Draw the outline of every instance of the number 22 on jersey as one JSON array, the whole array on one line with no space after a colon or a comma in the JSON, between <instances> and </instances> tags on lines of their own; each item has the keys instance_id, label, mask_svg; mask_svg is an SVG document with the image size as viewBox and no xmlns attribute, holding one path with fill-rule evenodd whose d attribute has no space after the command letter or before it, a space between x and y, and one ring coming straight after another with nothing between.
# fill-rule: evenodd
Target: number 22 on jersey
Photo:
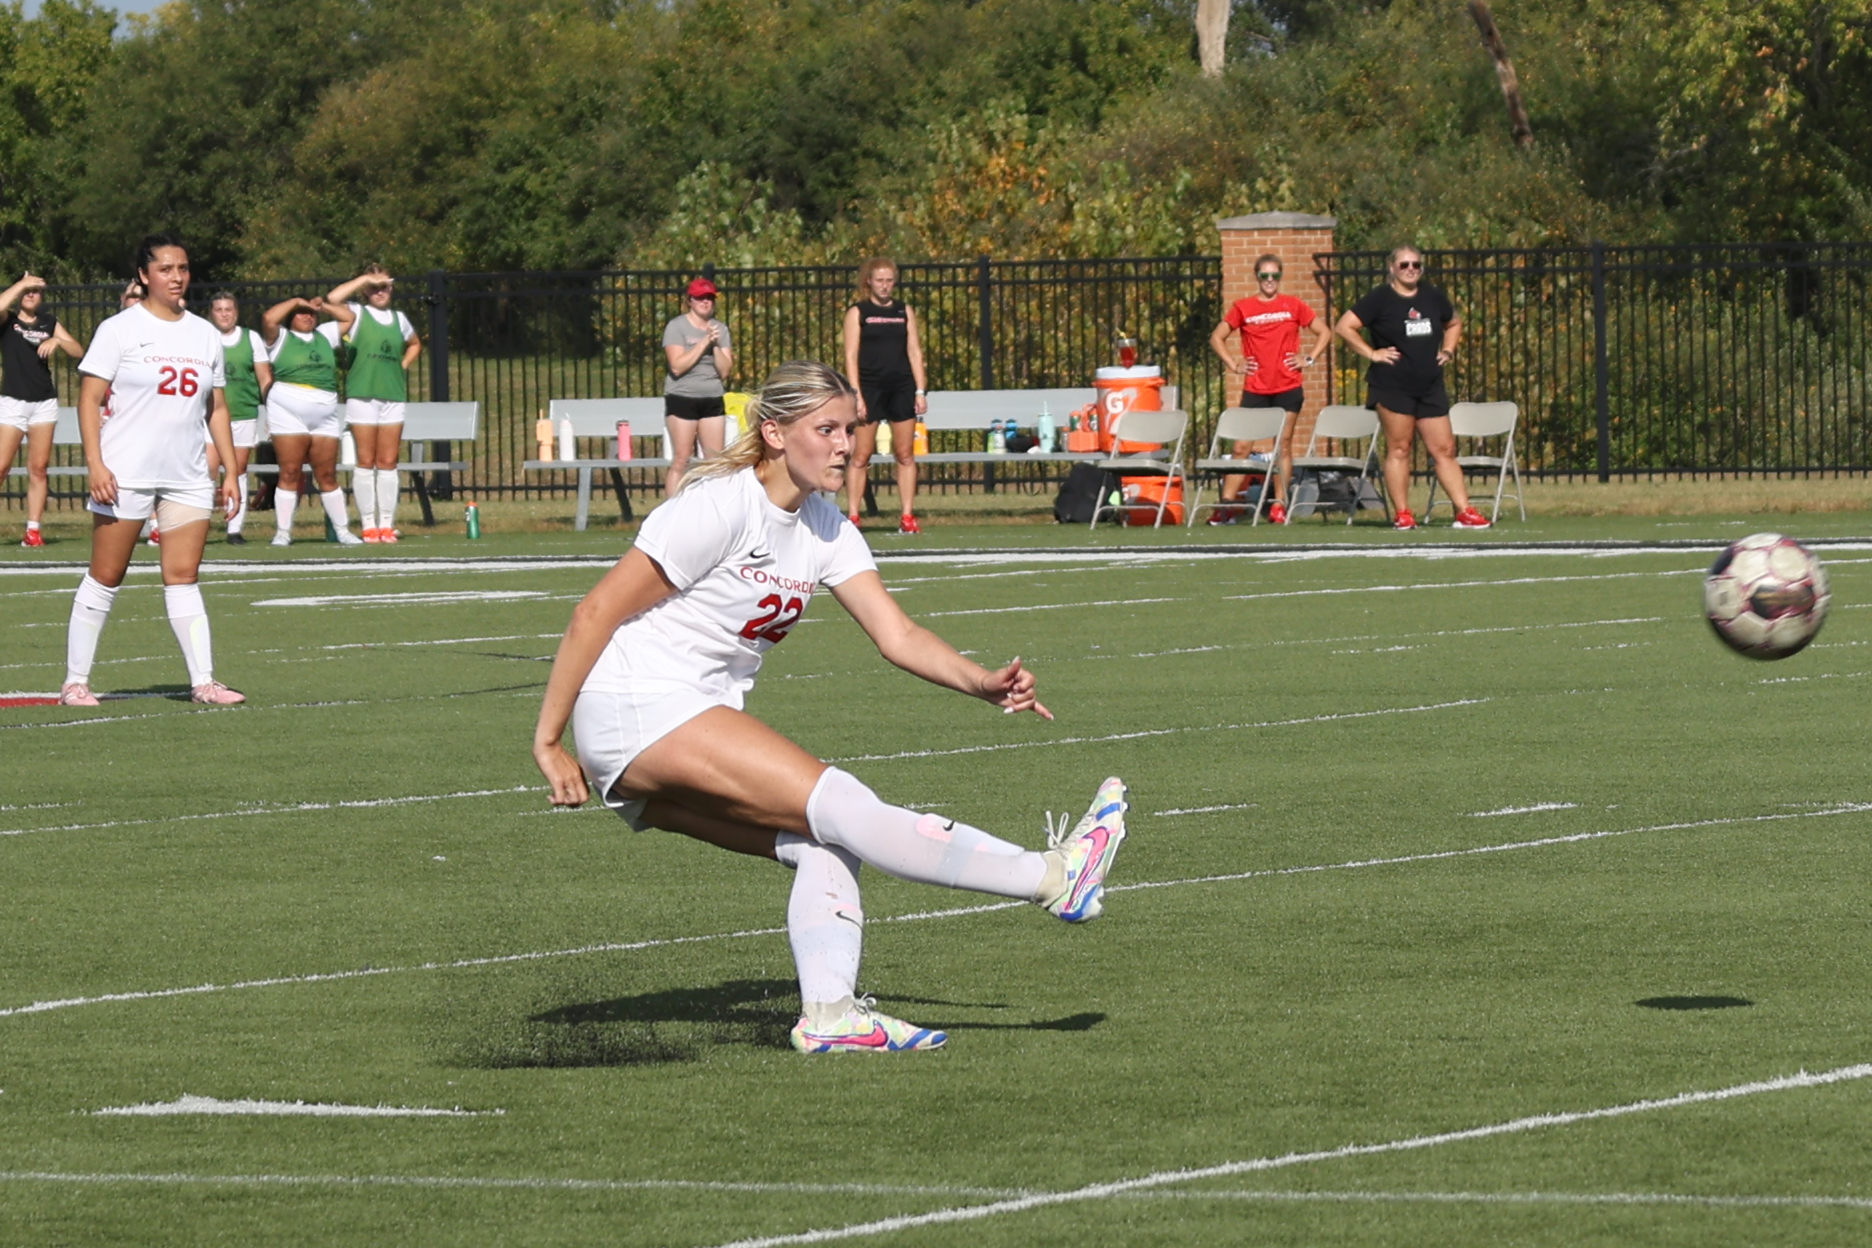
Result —
<instances>
[{"instance_id":1,"label":"number 22 on jersey","mask_svg":"<svg viewBox=\"0 0 1872 1248\"><path fill-rule=\"evenodd\" d=\"M802 614L805 603L798 597L783 599L777 594L769 594L760 600L756 606L764 612L745 623L739 633L748 640L765 640L775 645L783 640Z\"/></svg>"}]
</instances>

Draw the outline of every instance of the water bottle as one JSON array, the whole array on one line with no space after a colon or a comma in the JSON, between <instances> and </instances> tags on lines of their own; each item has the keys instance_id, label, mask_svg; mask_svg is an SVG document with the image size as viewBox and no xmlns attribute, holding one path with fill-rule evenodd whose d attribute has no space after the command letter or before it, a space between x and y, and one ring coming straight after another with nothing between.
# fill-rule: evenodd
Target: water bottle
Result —
<instances>
[{"instance_id":1,"label":"water bottle","mask_svg":"<svg viewBox=\"0 0 1872 1248\"><path fill-rule=\"evenodd\" d=\"M991 423L988 442L988 452L992 454L1006 453L1006 443L1003 425L1001 421L997 420Z\"/></svg>"},{"instance_id":2,"label":"water bottle","mask_svg":"<svg viewBox=\"0 0 1872 1248\"><path fill-rule=\"evenodd\" d=\"M1054 452L1056 437L1053 420L1047 406L1043 404L1043 410L1037 420L1037 441L1038 449L1043 452Z\"/></svg>"},{"instance_id":3,"label":"water bottle","mask_svg":"<svg viewBox=\"0 0 1872 1248\"><path fill-rule=\"evenodd\" d=\"M571 461L577 459L573 425L568 417L562 417L558 426L558 458L562 461Z\"/></svg>"},{"instance_id":4,"label":"water bottle","mask_svg":"<svg viewBox=\"0 0 1872 1248\"><path fill-rule=\"evenodd\" d=\"M472 500L466 504L465 514L466 530L466 536L468 540L479 540L481 536L481 528L478 510L478 506Z\"/></svg>"}]
</instances>

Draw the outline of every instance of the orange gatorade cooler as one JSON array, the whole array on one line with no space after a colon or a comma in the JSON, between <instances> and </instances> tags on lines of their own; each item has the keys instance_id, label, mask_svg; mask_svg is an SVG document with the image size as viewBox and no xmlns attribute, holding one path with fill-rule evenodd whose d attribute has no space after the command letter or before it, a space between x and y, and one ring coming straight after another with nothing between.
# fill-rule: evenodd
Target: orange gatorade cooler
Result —
<instances>
[{"instance_id":1,"label":"orange gatorade cooler","mask_svg":"<svg viewBox=\"0 0 1872 1248\"><path fill-rule=\"evenodd\" d=\"M1156 444L1118 443L1117 439L1124 414L1130 410L1161 411L1161 389L1164 383L1161 368L1155 365L1140 365L1131 367L1101 367L1095 371L1095 388L1097 393L1099 450L1108 453L1129 454L1157 448Z\"/></svg>"}]
</instances>

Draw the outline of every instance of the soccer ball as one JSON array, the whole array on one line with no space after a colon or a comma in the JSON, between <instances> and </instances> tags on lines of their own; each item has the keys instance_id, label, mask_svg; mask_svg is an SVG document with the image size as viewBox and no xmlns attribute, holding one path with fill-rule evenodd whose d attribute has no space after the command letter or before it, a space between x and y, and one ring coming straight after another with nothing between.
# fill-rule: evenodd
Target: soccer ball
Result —
<instances>
[{"instance_id":1,"label":"soccer ball","mask_svg":"<svg viewBox=\"0 0 1872 1248\"><path fill-rule=\"evenodd\" d=\"M1830 600L1827 575L1819 560L1795 540L1773 532L1752 535L1730 545L1713 564L1704 584L1705 609L1712 628L1723 642L1741 655L1764 660L1785 658L1803 649L1821 629Z\"/></svg>"}]
</instances>

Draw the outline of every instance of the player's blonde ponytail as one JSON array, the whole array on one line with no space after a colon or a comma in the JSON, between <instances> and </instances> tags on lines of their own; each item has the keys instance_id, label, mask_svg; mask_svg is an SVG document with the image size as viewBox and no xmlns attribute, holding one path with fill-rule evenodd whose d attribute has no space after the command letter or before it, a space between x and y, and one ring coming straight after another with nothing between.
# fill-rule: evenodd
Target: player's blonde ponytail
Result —
<instances>
[{"instance_id":1,"label":"player's blonde ponytail","mask_svg":"<svg viewBox=\"0 0 1872 1248\"><path fill-rule=\"evenodd\" d=\"M784 427L806 417L837 398L856 396L848 380L834 369L815 361L790 361L777 367L746 405L746 431L719 455L696 462L684 473L677 492L695 483L757 466L765 456L766 448L759 429L768 420Z\"/></svg>"}]
</instances>

